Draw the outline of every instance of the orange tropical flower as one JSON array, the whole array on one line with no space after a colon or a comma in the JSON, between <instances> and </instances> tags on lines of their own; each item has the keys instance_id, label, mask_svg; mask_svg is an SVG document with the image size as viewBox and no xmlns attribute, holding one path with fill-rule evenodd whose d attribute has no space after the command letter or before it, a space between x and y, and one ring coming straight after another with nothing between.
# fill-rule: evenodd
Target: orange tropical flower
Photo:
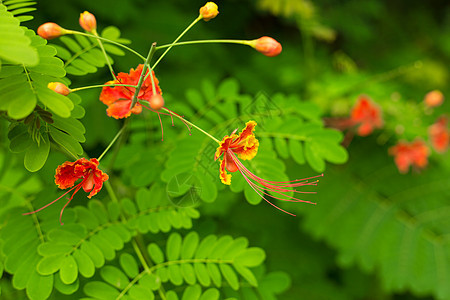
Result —
<instances>
[{"instance_id":1,"label":"orange tropical flower","mask_svg":"<svg viewBox=\"0 0 450 300\"><path fill-rule=\"evenodd\" d=\"M108 106L107 113L108 115L117 119L125 118L131 115L131 113L138 114L142 112L142 106L138 103L130 110L133 96L136 88L124 86L116 86L114 87L108 86L103 88L100 97L100 101L101 101ZM130 69L130 73L120 73L117 75L115 80L110 81L104 84L122 84L137 85L142 72L143 66L141 63L136 69ZM144 100L149 101L153 95L152 85L150 76L148 76L143 83L139 92L138 97L139 100ZM161 90L157 79L153 74L157 94L161 94ZM146 74L148 74L148 69Z\"/></svg>"},{"instance_id":2,"label":"orange tropical flower","mask_svg":"<svg viewBox=\"0 0 450 300\"><path fill-rule=\"evenodd\" d=\"M421 169L427 166L428 162L428 158L430 151L425 142L419 139L417 139L410 143L401 141L394 146L389 149L389 154L394 156L394 160L400 173L407 173L410 167L411 166L418 169Z\"/></svg>"},{"instance_id":3,"label":"orange tropical flower","mask_svg":"<svg viewBox=\"0 0 450 300\"><path fill-rule=\"evenodd\" d=\"M442 115L434 124L429 127L429 134L432 146L437 152L442 153L448 150L449 145L450 141L450 132L448 128L448 117Z\"/></svg>"},{"instance_id":4,"label":"orange tropical flower","mask_svg":"<svg viewBox=\"0 0 450 300\"><path fill-rule=\"evenodd\" d=\"M33 214L40 211L56 202L70 192L75 189L74 192L62 209L60 213L60 222L63 226L61 219L64 210L76 194L82 187L85 192L89 192L88 198L90 198L97 194L101 189L104 181L108 180L109 176L98 168L99 163L97 159L93 158L89 160L85 158L81 158L74 162L70 162L68 161L59 166L56 170L55 179L55 184L61 189L71 188L71 189L55 200L48 204L32 212L24 213L24 215ZM75 182L80 179L83 180L75 186Z\"/></svg>"},{"instance_id":5,"label":"orange tropical flower","mask_svg":"<svg viewBox=\"0 0 450 300\"><path fill-rule=\"evenodd\" d=\"M221 182L227 185L231 185L231 174L226 173L239 171L247 182L257 194L263 198L267 203L284 212L291 215L295 215L280 208L267 200L266 196L279 200L293 202L302 202L316 204L312 202L298 199L294 197L284 194L289 192L302 193L312 193L310 192L301 192L292 188L307 185L317 185L318 180L310 181L311 179L323 176L323 174L308 178L284 182L279 182L266 180L259 177L254 174L245 167L239 159L246 160L251 160L256 156L259 146L259 142L256 138L253 132L257 123L254 121L248 121L244 129L237 135L237 128L232 132L230 136L226 135L219 144L219 146L216 151L214 159L216 160L222 157L219 161L220 163L220 176ZM271 195L267 192L272 192L284 197L283 198Z\"/></svg>"},{"instance_id":6,"label":"orange tropical flower","mask_svg":"<svg viewBox=\"0 0 450 300\"><path fill-rule=\"evenodd\" d=\"M362 136L366 136L372 133L375 128L381 128L383 125L383 120L381 116L381 112L379 107L366 95L361 95L358 99L357 103L353 108L351 114L351 119L353 123L359 125L357 131L358 135Z\"/></svg>"}]
</instances>

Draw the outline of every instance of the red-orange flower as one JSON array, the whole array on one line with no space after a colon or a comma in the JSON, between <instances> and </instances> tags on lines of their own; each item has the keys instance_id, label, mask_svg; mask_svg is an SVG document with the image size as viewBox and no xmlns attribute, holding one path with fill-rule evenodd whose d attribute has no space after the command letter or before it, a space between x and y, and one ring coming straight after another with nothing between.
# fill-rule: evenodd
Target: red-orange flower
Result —
<instances>
[{"instance_id":1,"label":"red-orange flower","mask_svg":"<svg viewBox=\"0 0 450 300\"><path fill-rule=\"evenodd\" d=\"M97 194L101 189L104 181L108 180L108 175L100 170L98 168L99 163L97 159L93 158L89 160L81 158L74 162L66 162L56 168L55 183L60 189L72 188L71 189L55 200L39 209L32 212L26 213L24 215L32 214L40 211L56 202L71 191L75 189L74 192L62 209L60 213L60 223L63 225L61 221L63 211L73 198L76 193L82 188L85 192L89 192L88 198L90 198ZM75 186L75 182L80 179L83 180Z\"/></svg>"},{"instance_id":2,"label":"red-orange flower","mask_svg":"<svg viewBox=\"0 0 450 300\"><path fill-rule=\"evenodd\" d=\"M375 128L381 128L383 125L383 120L381 116L381 112L379 107L367 96L361 95L358 99L357 103L353 108L351 114L351 119L354 124L360 124L356 132L361 136L366 136L372 133Z\"/></svg>"},{"instance_id":3,"label":"red-orange flower","mask_svg":"<svg viewBox=\"0 0 450 300\"><path fill-rule=\"evenodd\" d=\"M294 197L284 194L293 192L298 193L303 193L292 188L307 185L317 185L318 179L309 183L309 180L323 175L302 179L284 182L271 181L260 178L247 169L238 158L245 160L250 160L256 156L259 146L259 142L256 138L253 132L257 123L254 121L248 121L244 129L238 134L236 128L230 136L226 135L219 144L219 146L216 151L214 159L218 160L223 154L223 158L219 160L220 164L220 176L221 182L227 185L231 185L231 174L226 173L239 171L243 176L246 181L258 195L262 197L266 202L278 209L288 214L293 215L270 202L265 196L284 201L295 202L303 202L316 204L312 202L298 199ZM284 197L284 198L271 195L268 192L274 193Z\"/></svg>"},{"instance_id":4,"label":"red-orange flower","mask_svg":"<svg viewBox=\"0 0 450 300\"><path fill-rule=\"evenodd\" d=\"M400 173L407 173L410 166L420 169L424 168L428 163L429 149L425 143L425 142L419 139L417 139L411 143L405 142L400 142L394 146L389 149L389 154L394 156L394 160Z\"/></svg>"},{"instance_id":5,"label":"red-orange flower","mask_svg":"<svg viewBox=\"0 0 450 300\"><path fill-rule=\"evenodd\" d=\"M436 151L440 153L442 153L448 150L449 145L450 141L450 133L448 127L448 118L445 116L441 116L434 124L429 127L429 133L431 144Z\"/></svg>"},{"instance_id":6,"label":"red-orange flower","mask_svg":"<svg viewBox=\"0 0 450 300\"><path fill-rule=\"evenodd\" d=\"M133 96L136 88L124 86L116 86L114 87L108 86L103 88L100 97L100 101L107 105L108 105L107 114L117 119L125 118L131 115L131 113L138 114L142 112L142 106L138 103L130 110ZM115 80L108 82L104 84L120 84L137 85L142 72L143 66L141 63L136 69L130 69L130 73L120 73L117 75ZM153 94L152 84L150 76L148 76L143 83L138 94L138 99L149 101ZM157 83L159 83L153 72L156 89L158 94L161 94L161 90ZM146 74L148 74L148 69Z\"/></svg>"}]
</instances>

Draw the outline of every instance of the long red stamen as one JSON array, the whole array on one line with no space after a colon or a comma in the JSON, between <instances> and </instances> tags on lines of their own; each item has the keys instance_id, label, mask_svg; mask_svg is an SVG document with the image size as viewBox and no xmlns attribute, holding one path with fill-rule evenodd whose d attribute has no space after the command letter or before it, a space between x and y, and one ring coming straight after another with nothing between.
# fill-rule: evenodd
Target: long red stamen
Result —
<instances>
[{"instance_id":1,"label":"long red stamen","mask_svg":"<svg viewBox=\"0 0 450 300\"><path fill-rule=\"evenodd\" d=\"M163 140L163 126L162 121L160 115L160 114L161 113L157 112L159 120L161 126L162 136L162 142Z\"/></svg>"},{"instance_id":2,"label":"long red stamen","mask_svg":"<svg viewBox=\"0 0 450 300\"><path fill-rule=\"evenodd\" d=\"M34 211L26 213L21 214L23 215L28 215L36 213L44 209L53 204L59 200L74 189L80 186L84 182L82 182L76 186L73 187L58 198L42 207Z\"/></svg>"},{"instance_id":3,"label":"long red stamen","mask_svg":"<svg viewBox=\"0 0 450 300\"><path fill-rule=\"evenodd\" d=\"M312 182L308 182L307 180L323 176L323 174L307 178L281 182L273 181L269 181L261 178L257 176L250 171L244 166L231 150L228 150L228 152L231 156L236 165L241 169L252 179L256 181L262 185L272 190L277 190L283 192L288 192L292 191L300 193L306 193L310 194L316 192L305 192L289 189L281 189L284 187L295 187L307 185L317 185L317 181ZM268 184L269 183L274 183L278 185Z\"/></svg>"},{"instance_id":4,"label":"long red stamen","mask_svg":"<svg viewBox=\"0 0 450 300\"><path fill-rule=\"evenodd\" d=\"M85 180L84 179L81 183L76 186L77 187L73 194L72 195L68 200L66 204L63 207L60 212L60 217L59 219L61 226L65 224L63 223L62 222L62 216L64 211L67 206L72 200L75 194L78 192Z\"/></svg>"},{"instance_id":5,"label":"long red stamen","mask_svg":"<svg viewBox=\"0 0 450 300\"><path fill-rule=\"evenodd\" d=\"M283 187L294 187L306 185L317 185L318 181L312 182L307 182L307 180L318 177L323 176L323 174L321 175L299 180L288 181L282 182L271 181L265 180L257 176L249 171L240 161L230 149L226 152L231 156L231 158L244 178L254 191L262 198L268 203L278 209L290 215L295 216L295 215L282 209L275 205L264 197L264 195L268 196L274 199L291 202L300 202L312 204L316 204L316 203L309 201L298 199L292 196L287 195L283 193L295 192L303 193L294 189L286 189ZM265 191L271 191L287 198L281 198L270 194ZM251 181L251 179L257 182L263 186L260 186L255 183ZM280 185L276 185L268 184L268 182L278 184ZM313 191L308 193L314 193Z\"/></svg>"}]
</instances>

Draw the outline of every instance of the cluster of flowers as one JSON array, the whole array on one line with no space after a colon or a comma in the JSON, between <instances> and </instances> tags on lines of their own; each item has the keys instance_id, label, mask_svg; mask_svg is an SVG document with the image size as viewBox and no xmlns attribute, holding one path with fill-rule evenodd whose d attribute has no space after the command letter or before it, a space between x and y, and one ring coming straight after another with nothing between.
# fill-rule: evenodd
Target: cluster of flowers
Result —
<instances>
[{"instance_id":1,"label":"cluster of flowers","mask_svg":"<svg viewBox=\"0 0 450 300\"><path fill-rule=\"evenodd\" d=\"M349 118L345 120L345 127L356 127L356 131L359 136L368 136L376 129L382 128L384 123L382 116L380 107L366 95L361 95L358 99L350 114ZM411 167L418 169L422 169L427 166L430 150L425 141L417 137L413 142L399 141L395 146L391 147L388 151L390 155L394 156L394 161L400 173L407 173ZM441 115L435 123L430 126L428 131L430 143L437 153L443 153L448 150L450 141L449 118ZM435 90L426 94L423 102L427 109L442 105L444 98L442 92Z\"/></svg>"},{"instance_id":2,"label":"cluster of flowers","mask_svg":"<svg viewBox=\"0 0 450 300\"><path fill-rule=\"evenodd\" d=\"M220 161L220 178L223 183L229 185L231 181L231 175L226 172L234 172L239 171L255 192L271 205L284 212L293 215L270 202L267 197L284 201L314 203L298 199L290 195L294 193L302 193L294 188L306 185L317 185L319 176L286 182L268 181L257 176L247 169L238 158L245 160L249 160L255 157L258 151L259 143L253 132L256 125L255 121L249 121L240 134L236 134L237 129L229 136L225 136L222 141L215 140L219 143L214 159ZM143 107L159 114L178 116L187 125L192 124L173 112L164 107L164 101L159 83L153 71L148 69L143 73L145 66L141 64L135 69L131 69L129 73L113 74L114 80L106 82L103 86L99 100L108 106L106 111L108 116L118 119L126 118L134 114L140 114ZM81 158L73 162L65 162L56 169L55 182L60 189L71 189L60 197L39 209L25 214L33 214L55 203L71 191L75 190L60 212L60 223L63 224L61 219L64 210L78 191L82 188L85 192L89 192L88 198L92 197L100 191L104 182L109 179L108 175L99 169L99 159L91 159ZM270 37L265 36L255 40L241 42L250 46L266 56L272 57L281 53L282 49L281 44ZM40 26L37 31L40 36L45 39L51 39L75 32L63 28L57 24L49 22ZM99 37L96 33L97 23L94 15L88 12L80 14L79 22L82 28L93 35ZM217 4L209 2L199 10L200 18L208 22L219 14ZM48 88L60 94L67 96L73 91L61 82L52 82L48 84ZM158 112L163 108L167 113ZM133 103L133 98L137 98L137 102ZM80 178L82 182L75 184Z\"/></svg>"}]
</instances>

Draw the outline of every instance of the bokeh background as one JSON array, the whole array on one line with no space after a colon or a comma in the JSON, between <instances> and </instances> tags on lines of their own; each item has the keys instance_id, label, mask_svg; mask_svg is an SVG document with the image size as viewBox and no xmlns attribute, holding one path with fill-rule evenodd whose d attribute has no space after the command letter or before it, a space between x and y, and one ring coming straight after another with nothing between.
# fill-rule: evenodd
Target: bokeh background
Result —
<instances>
[{"instance_id":1,"label":"bokeh background","mask_svg":"<svg viewBox=\"0 0 450 300\"><path fill-rule=\"evenodd\" d=\"M228 189L221 190L218 201L200 206L202 217L195 227L198 232L248 236L252 244L264 248L267 254L266 264L269 271L282 271L290 276L290 286L278 299L450 299L450 166L448 153L431 153L428 166L423 170L413 170L407 174L399 174L392 157L388 155L388 148L401 140L411 140L418 136L427 141L427 128L438 116L449 111L448 102L431 112L423 109L423 98L429 90L439 89L448 97L450 54L450 6L448 1L314 0L231 0L218 2L220 15L209 23L201 22L183 39L253 39L265 35L272 36L283 45L282 55L272 58L265 57L248 48L235 45L203 45L174 48L155 71L165 94L178 101L184 98L186 90L199 88L206 78L216 85L226 78L235 78L239 83L241 92L254 95L262 91L270 95L277 93L296 94L301 100L315 103L327 118L347 117L358 96L367 93L383 110L386 126L367 137L354 137L348 142L349 160L345 165L328 164L316 196L317 206L302 206L295 211L300 215L294 218L271 209L267 205L251 206L244 199L227 201ZM47 21L53 21L64 27L73 28L81 11L88 10L96 15L100 30L110 24L120 28L122 36L132 41L131 46L141 53L147 53L150 44L155 41L160 45L170 42L192 21L203 1L155 1L135 0L121 1L62 0L56 1L38 1L34 20L27 23L27 27L34 28ZM98 90L81 93L86 113L83 122L87 128L85 148L91 156L98 155L117 131L120 124L102 115L104 107L98 107ZM74 79L74 87L109 81L109 71L105 68L98 73ZM115 57L115 69L125 71L139 63L133 56ZM288 175L296 176L316 174L308 165L300 166L288 162ZM43 169L51 178L53 168Z\"/></svg>"}]
</instances>

